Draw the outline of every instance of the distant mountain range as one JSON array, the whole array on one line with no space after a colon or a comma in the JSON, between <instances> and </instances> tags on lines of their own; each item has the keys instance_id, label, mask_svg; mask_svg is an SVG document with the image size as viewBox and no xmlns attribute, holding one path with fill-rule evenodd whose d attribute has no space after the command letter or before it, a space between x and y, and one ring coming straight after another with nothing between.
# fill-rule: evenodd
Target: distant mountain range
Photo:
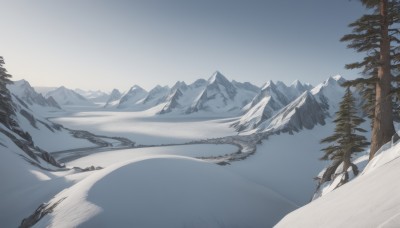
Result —
<instances>
[{"instance_id":1,"label":"distant mountain range","mask_svg":"<svg viewBox=\"0 0 400 228\"><path fill-rule=\"evenodd\" d=\"M269 131L278 132L290 132L313 128L317 124L324 124L327 117L332 117L337 110L339 102L345 90L340 86L346 80L340 76L330 77L315 87L307 83L303 83L298 80L289 85L279 81L268 81L260 88L248 82L229 81L221 72L217 71L207 80L199 79L189 85L180 80L171 87L158 85L148 92L137 84L124 93L115 88L110 94L100 91L86 91L78 89L74 90L68 89L63 86L49 91L43 96L37 93L29 86L23 86L30 83L19 81L10 87L19 97L27 102L35 102L39 104L61 108L71 106L94 106L96 102L104 104L100 108L111 110L115 109L129 111L142 111L151 109L154 114L161 115L206 115L215 114L221 116L238 117L231 125L239 132L246 134Z\"/></svg>"}]
</instances>

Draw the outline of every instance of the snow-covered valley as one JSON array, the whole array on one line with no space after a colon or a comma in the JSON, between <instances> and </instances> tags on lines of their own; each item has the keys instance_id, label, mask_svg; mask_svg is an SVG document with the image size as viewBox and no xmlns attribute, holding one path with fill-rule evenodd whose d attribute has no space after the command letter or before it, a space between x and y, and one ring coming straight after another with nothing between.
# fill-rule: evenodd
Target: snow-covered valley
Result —
<instances>
[{"instance_id":1,"label":"snow-covered valley","mask_svg":"<svg viewBox=\"0 0 400 228\"><path fill-rule=\"evenodd\" d=\"M104 105L107 93L78 91L81 95L64 87L50 92L57 97L39 95L26 81L16 83L11 88L18 126L15 130L0 125L0 181L5 184L0 187L0 227L112 227L272 227L286 215L310 202L316 189L315 178L329 163L318 160L321 156L320 139L327 136L333 131L332 117L343 91L340 85L344 79L339 76L331 77L315 87L297 81L290 86L277 82L268 82L260 89L250 84L228 81L218 72L208 80L197 80L194 84L177 83L175 88L156 87L153 92L137 91L137 86L130 90L128 97L123 95L111 98L109 105ZM294 215L289 215L280 225L287 227L296 227L290 218ZM183 91L175 99L170 99L179 88ZM95 104L96 98L93 94L98 94L102 103ZM314 202L324 201L324 196ZM57 100L63 102L57 107ZM238 103L236 95L241 96ZM252 94L254 99L247 99ZM118 102L125 104L119 107Z\"/></svg>"}]
</instances>

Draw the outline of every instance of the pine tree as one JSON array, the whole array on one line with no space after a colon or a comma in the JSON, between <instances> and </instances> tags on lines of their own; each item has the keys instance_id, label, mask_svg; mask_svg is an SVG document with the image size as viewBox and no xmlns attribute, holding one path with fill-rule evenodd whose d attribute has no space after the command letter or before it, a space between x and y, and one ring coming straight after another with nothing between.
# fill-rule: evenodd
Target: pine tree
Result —
<instances>
[{"instance_id":1,"label":"pine tree","mask_svg":"<svg viewBox=\"0 0 400 228\"><path fill-rule=\"evenodd\" d=\"M356 133L363 132L367 132L358 126L365 121L365 120L358 116L357 115L357 111L355 107L355 100L349 87L348 86L340 104L339 110L336 114L335 120L333 121L336 125L333 135L330 136L321 140L321 143L332 143L327 148L322 149L325 153L321 160L332 160L331 169L327 169L324 175L326 179L321 179L322 183L329 180L332 174L335 173L337 167L342 163L342 171L339 173L344 173L344 178L341 183L342 185L348 181L348 175L347 171L351 166L354 175L358 175L358 169L356 165L352 163L352 155L355 153L362 152L369 144L364 136Z\"/></svg>"},{"instance_id":2,"label":"pine tree","mask_svg":"<svg viewBox=\"0 0 400 228\"><path fill-rule=\"evenodd\" d=\"M369 110L368 115L372 117L372 129L370 159L374 157L375 153L382 145L391 140L391 137L395 134L393 123L393 97L397 89L392 88L394 80L400 81L400 78L395 77L394 71L398 68L400 51L398 46L400 42L399 38L400 32L399 28L397 27L400 22L400 4L399 0L360 0L363 5L373 12L363 16L348 26L353 28L353 33L344 36L341 41L351 42L347 46L354 49L358 52L363 52L367 54L362 61L346 65L346 69L362 68L362 73L365 78L359 78L346 84L349 85L362 85L365 94L369 99ZM372 100L371 96L376 96Z\"/></svg>"},{"instance_id":3,"label":"pine tree","mask_svg":"<svg viewBox=\"0 0 400 228\"><path fill-rule=\"evenodd\" d=\"M10 81L11 76L3 66L4 65L4 61L3 57L0 56L0 123L4 124L6 127L11 128L13 124L14 126L11 116L15 114L13 106L12 107L11 95L8 89L7 90L7 85L12 83L11 79Z\"/></svg>"}]
</instances>

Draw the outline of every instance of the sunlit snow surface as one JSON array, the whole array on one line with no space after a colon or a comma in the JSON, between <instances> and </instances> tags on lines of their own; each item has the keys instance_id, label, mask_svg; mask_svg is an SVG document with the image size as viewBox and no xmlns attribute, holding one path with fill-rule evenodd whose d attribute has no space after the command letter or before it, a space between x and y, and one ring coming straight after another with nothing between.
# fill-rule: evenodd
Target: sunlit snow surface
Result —
<instances>
[{"instance_id":1,"label":"sunlit snow surface","mask_svg":"<svg viewBox=\"0 0 400 228\"><path fill-rule=\"evenodd\" d=\"M70 116L54 118L51 120L73 129L87 130L98 134L125 137L134 141L138 144L155 145L175 143L183 143L195 140L220 137L237 134L233 128L229 127L230 123L225 119L219 119L222 117L214 116L190 115L191 116L179 115L155 115L154 110L150 110L141 112L113 112L103 111L81 112L71 114Z\"/></svg>"},{"instance_id":2,"label":"sunlit snow surface","mask_svg":"<svg viewBox=\"0 0 400 228\"><path fill-rule=\"evenodd\" d=\"M67 197L56 208L53 213L44 217L35 227L59 227L65 226L72 227L76 226L91 227L229 227L269 227L276 223L277 218L296 207L292 203L269 189L233 174L222 167L195 159L170 155L166 156L143 158L116 164L94 174L67 190L57 195L53 201Z\"/></svg>"},{"instance_id":3,"label":"sunlit snow surface","mask_svg":"<svg viewBox=\"0 0 400 228\"><path fill-rule=\"evenodd\" d=\"M380 153L367 165L362 173L352 181L333 191L328 193L307 205L287 215L276 227L364 227L399 227L400 221L400 186L399 182L400 174L400 142L391 147L387 147Z\"/></svg>"}]
</instances>

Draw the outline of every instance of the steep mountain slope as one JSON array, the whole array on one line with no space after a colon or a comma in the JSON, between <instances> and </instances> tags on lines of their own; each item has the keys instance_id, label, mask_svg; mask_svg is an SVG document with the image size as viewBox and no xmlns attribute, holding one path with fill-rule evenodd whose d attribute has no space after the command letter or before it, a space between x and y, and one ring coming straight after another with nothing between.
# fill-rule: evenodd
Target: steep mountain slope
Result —
<instances>
[{"instance_id":1,"label":"steep mountain slope","mask_svg":"<svg viewBox=\"0 0 400 228\"><path fill-rule=\"evenodd\" d=\"M239 131L250 130L258 127L261 123L270 118L278 111L289 103L293 97L292 94L294 94L289 87L280 82L276 83L280 86L279 87L270 81L265 84L261 90L245 108L243 109L248 111L236 122L232 125Z\"/></svg>"},{"instance_id":2,"label":"steep mountain slope","mask_svg":"<svg viewBox=\"0 0 400 228\"><path fill-rule=\"evenodd\" d=\"M183 114L201 92L206 86L206 80L200 79L189 85L182 81L176 82L174 86L170 90L166 96L163 103L161 105L161 110L157 113L161 114L172 113L170 112L176 113Z\"/></svg>"},{"instance_id":3,"label":"steep mountain slope","mask_svg":"<svg viewBox=\"0 0 400 228\"><path fill-rule=\"evenodd\" d=\"M162 86L158 85L151 90L149 92L141 104L146 107L152 107L157 105L164 101L169 91L169 87L167 86Z\"/></svg>"},{"instance_id":4,"label":"steep mountain slope","mask_svg":"<svg viewBox=\"0 0 400 228\"><path fill-rule=\"evenodd\" d=\"M50 199L52 194L56 193L66 186L59 186L57 190L48 187L49 180L54 176L40 167L48 169L58 169L58 168L42 159L47 155L39 151L35 151L30 145L31 143L23 139L13 132L0 124L0 180L2 184L0 186L0 191L2 195L0 198L0 226L5 227L18 227L23 217L31 213L36 209L38 205ZM59 185L64 185L60 179Z\"/></svg>"},{"instance_id":5,"label":"steep mountain slope","mask_svg":"<svg viewBox=\"0 0 400 228\"><path fill-rule=\"evenodd\" d=\"M318 85L315 87L310 91L317 100L322 106L324 109L328 110L329 113L332 117L334 114L338 109L338 105L344 94L345 88L342 87L341 84L346 81L342 76L336 75L338 76L330 77L322 83Z\"/></svg>"},{"instance_id":6,"label":"steep mountain slope","mask_svg":"<svg viewBox=\"0 0 400 228\"><path fill-rule=\"evenodd\" d=\"M159 114L163 114L168 113L174 110L182 107L183 106L179 103L179 99L183 96L183 94L179 88L174 89L176 90L171 90L171 92L167 95L165 99L166 101L165 105L163 105L163 107L159 113Z\"/></svg>"},{"instance_id":7,"label":"steep mountain slope","mask_svg":"<svg viewBox=\"0 0 400 228\"><path fill-rule=\"evenodd\" d=\"M137 85L133 85L128 92L122 96L117 107L117 108L121 109L125 109L129 108L130 109L134 109L136 105L140 104L141 100L145 98L148 94L148 92L139 86Z\"/></svg>"},{"instance_id":8,"label":"steep mountain slope","mask_svg":"<svg viewBox=\"0 0 400 228\"><path fill-rule=\"evenodd\" d=\"M337 76L329 78L322 83L311 89L311 85L303 84L296 80L290 87L281 82L277 82L276 85L271 81L264 86L261 91L246 108L249 110L237 121L232 124L239 132L247 132L246 134L265 131L287 131L291 132L300 130L303 128L311 128L317 124L324 124L327 117L332 117L338 109L338 105L344 93L344 88L340 85L346 80L340 76Z\"/></svg>"},{"instance_id":9,"label":"steep mountain slope","mask_svg":"<svg viewBox=\"0 0 400 228\"><path fill-rule=\"evenodd\" d=\"M268 120L262 123L257 129L257 131L267 131L271 130L275 131L289 132L298 131L304 128L309 129L313 128L317 124L325 125L325 121L324 120L326 116L324 111L316 100L310 92L306 91L300 96L295 100L279 111L278 113Z\"/></svg>"},{"instance_id":10,"label":"steep mountain slope","mask_svg":"<svg viewBox=\"0 0 400 228\"><path fill-rule=\"evenodd\" d=\"M279 222L276 227L375 227L398 227L400 223L400 197L398 193L400 190L400 185L397 181L400 177L400 144L398 143L393 146L385 149L371 161L360 175L353 180L339 188L315 200L303 207L291 213Z\"/></svg>"},{"instance_id":11,"label":"steep mountain slope","mask_svg":"<svg viewBox=\"0 0 400 228\"><path fill-rule=\"evenodd\" d=\"M14 118L23 132L28 132L35 145L42 149L50 152L68 149L83 147L92 147L96 145L86 140L77 138L76 138L71 134L72 133L61 126L62 125L55 124L40 116L40 111L38 115L38 113L30 109L22 100L15 96L14 95L13 100L15 110L15 114Z\"/></svg>"},{"instance_id":12,"label":"steep mountain slope","mask_svg":"<svg viewBox=\"0 0 400 228\"><path fill-rule=\"evenodd\" d=\"M53 97L57 102L59 104L62 106L92 106L95 104L94 103L88 100L81 95L72 90L67 88L63 86L62 86L54 90L49 92L44 96L47 97Z\"/></svg>"},{"instance_id":13,"label":"steep mountain slope","mask_svg":"<svg viewBox=\"0 0 400 228\"><path fill-rule=\"evenodd\" d=\"M14 83L7 86L11 93L15 95L32 108L37 109L49 108L54 110L58 110L62 108L58 105L58 104L54 99L54 98L50 96L51 97L46 98L41 94L36 92L35 90L27 81L23 80L18 80L20 81L15 81Z\"/></svg>"},{"instance_id":14,"label":"steep mountain slope","mask_svg":"<svg viewBox=\"0 0 400 228\"><path fill-rule=\"evenodd\" d=\"M117 89L113 89L111 93L108 98L104 107L113 107L117 106L118 103L122 96L122 93Z\"/></svg>"},{"instance_id":15,"label":"steep mountain slope","mask_svg":"<svg viewBox=\"0 0 400 228\"><path fill-rule=\"evenodd\" d=\"M193 102L189 109L185 110L187 114L202 111L218 113L234 112L238 114L245 105L250 102L256 93L254 87L245 86L241 85L240 88L234 86L234 84L227 80L221 73L217 71L210 77L205 88L204 89Z\"/></svg>"}]
</instances>

